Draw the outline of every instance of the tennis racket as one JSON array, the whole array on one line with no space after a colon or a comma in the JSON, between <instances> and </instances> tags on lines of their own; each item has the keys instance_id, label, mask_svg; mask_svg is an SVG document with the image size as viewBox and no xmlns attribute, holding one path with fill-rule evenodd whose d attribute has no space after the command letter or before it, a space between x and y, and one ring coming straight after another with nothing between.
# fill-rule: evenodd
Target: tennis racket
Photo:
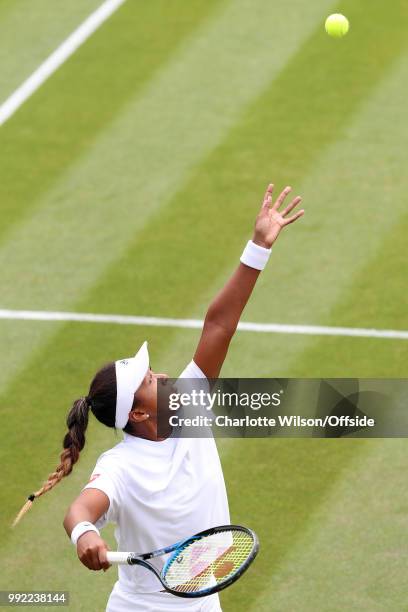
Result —
<instances>
[{"instance_id":1,"label":"tennis racket","mask_svg":"<svg viewBox=\"0 0 408 612\"><path fill-rule=\"evenodd\" d=\"M107 552L108 563L136 565L142 566L153 572L161 583L165 590L177 596L191 598L207 596L217 592L227 587L237 580L246 570L254 559L258 552L259 544L257 536L251 529L236 525L226 525L211 528L164 548L145 554L140 554L132 552ZM161 571L146 560L173 553L166 561Z\"/></svg>"}]
</instances>

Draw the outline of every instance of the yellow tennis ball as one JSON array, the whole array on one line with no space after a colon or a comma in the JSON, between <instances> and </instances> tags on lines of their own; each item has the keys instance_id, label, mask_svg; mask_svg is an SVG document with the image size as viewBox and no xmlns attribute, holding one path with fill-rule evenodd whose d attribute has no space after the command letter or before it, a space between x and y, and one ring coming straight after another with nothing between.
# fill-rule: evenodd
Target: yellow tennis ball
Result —
<instances>
[{"instance_id":1,"label":"yellow tennis ball","mask_svg":"<svg viewBox=\"0 0 408 612\"><path fill-rule=\"evenodd\" d=\"M325 26L326 32L331 36L335 38L340 38L347 34L349 30L349 21L344 15L340 14L332 14L326 19Z\"/></svg>"}]
</instances>

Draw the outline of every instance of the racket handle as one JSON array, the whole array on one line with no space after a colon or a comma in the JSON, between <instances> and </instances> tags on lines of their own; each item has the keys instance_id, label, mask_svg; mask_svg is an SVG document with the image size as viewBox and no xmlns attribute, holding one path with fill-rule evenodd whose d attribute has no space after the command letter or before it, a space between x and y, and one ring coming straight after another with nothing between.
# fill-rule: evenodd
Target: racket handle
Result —
<instances>
[{"instance_id":1,"label":"racket handle","mask_svg":"<svg viewBox=\"0 0 408 612\"><path fill-rule=\"evenodd\" d=\"M129 555L131 555L131 553L127 552L121 552L107 551L107 561L112 564L127 564Z\"/></svg>"}]
</instances>

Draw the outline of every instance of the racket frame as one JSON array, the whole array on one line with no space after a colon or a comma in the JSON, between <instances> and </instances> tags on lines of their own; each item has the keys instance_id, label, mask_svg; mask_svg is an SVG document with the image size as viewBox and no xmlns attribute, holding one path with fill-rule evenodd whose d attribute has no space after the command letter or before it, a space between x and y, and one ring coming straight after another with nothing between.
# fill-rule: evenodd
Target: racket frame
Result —
<instances>
[{"instance_id":1,"label":"racket frame","mask_svg":"<svg viewBox=\"0 0 408 612\"><path fill-rule=\"evenodd\" d=\"M114 558L115 553L107 552L108 562L126 563L130 565L140 565L153 572L160 582L166 591L174 595L185 598L197 598L207 596L218 592L229 586L239 578L248 568L258 553L259 549L259 541L255 532L249 528L238 525L223 525L210 528L202 531L194 535L183 539L167 547L143 554L131 553L121 553L121 562ZM221 532L232 531L234 530L246 533L252 537L253 543L252 549L246 560L237 571L232 574L228 579L220 583L192 593L178 591L168 586L165 581L165 576L167 569L175 557L179 553L179 549L195 539L200 539ZM146 560L174 552L174 554L165 562L161 572Z\"/></svg>"}]
</instances>

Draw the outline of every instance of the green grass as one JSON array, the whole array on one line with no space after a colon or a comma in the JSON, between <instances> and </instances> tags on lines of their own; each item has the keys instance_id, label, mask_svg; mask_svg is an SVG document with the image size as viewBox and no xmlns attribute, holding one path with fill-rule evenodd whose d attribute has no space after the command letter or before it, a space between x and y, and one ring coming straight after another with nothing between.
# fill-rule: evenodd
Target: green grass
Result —
<instances>
[{"instance_id":1,"label":"green grass","mask_svg":"<svg viewBox=\"0 0 408 612\"><path fill-rule=\"evenodd\" d=\"M203 317L209 301L229 276L249 235L266 184L272 179L278 189L289 183L304 196L305 218L281 237L245 311L244 320L306 324L407 329L406 238L408 223L404 198L408 185L404 162L408 129L405 116L408 63L405 27L408 11L405 1L363 3L296 0L289 4L258 0L167 1L128 2L0 129L2 223L0 231L1 307L117 313L177 317ZM406 554L402 545L408 504L403 484L405 443L398 440L256 440L219 441L233 521L251 525L260 535L261 554L244 578L222 595L224 611L405 611ZM69 589L72 610L103 610L116 575L88 571L77 560L61 526L65 510L84 485L100 452L116 443L113 433L91 419L85 448L71 476L37 502L16 531L9 525L23 501L57 465L66 415L74 399L85 393L96 369L105 362L130 354L148 338L153 368L176 376L192 357L199 335L198 330L0 320L1 347L2 483L0 491L1 589ZM329 377L405 377L408 343L398 340L238 333L234 339L222 373L226 376ZM46 0L36 3L0 1L0 28L8 55L0 59L3 100L66 35L98 3L73 1L50 12ZM351 33L339 42L325 36L323 24L329 12L343 12L351 20ZM20 28L15 41L8 31L11 23ZM103 533L114 547L112 527Z\"/></svg>"},{"instance_id":2,"label":"green grass","mask_svg":"<svg viewBox=\"0 0 408 612\"><path fill-rule=\"evenodd\" d=\"M88 149L101 130L107 127L131 98L139 92L183 40L219 4L219 0L209 0L204 5L196 0L185 2L174 0L170 4L164 0L156 0L135 8L129 1L66 63L1 130L3 179L0 185L0 194L3 204L4 215L1 233L9 229L11 225L20 223L42 194L47 191L72 162ZM24 175L24 182L18 179Z\"/></svg>"},{"instance_id":3,"label":"green grass","mask_svg":"<svg viewBox=\"0 0 408 612\"><path fill-rule=\"evenodd\" d=\"M62 0L38 0L34 3L30 0L0 0L0 36L2 43L2 52L0 56L0 100L4 100L39 66L84 19L100 5L100 0L84 0L80 2L66 2Z\"/></svg>"}]
</instances>

